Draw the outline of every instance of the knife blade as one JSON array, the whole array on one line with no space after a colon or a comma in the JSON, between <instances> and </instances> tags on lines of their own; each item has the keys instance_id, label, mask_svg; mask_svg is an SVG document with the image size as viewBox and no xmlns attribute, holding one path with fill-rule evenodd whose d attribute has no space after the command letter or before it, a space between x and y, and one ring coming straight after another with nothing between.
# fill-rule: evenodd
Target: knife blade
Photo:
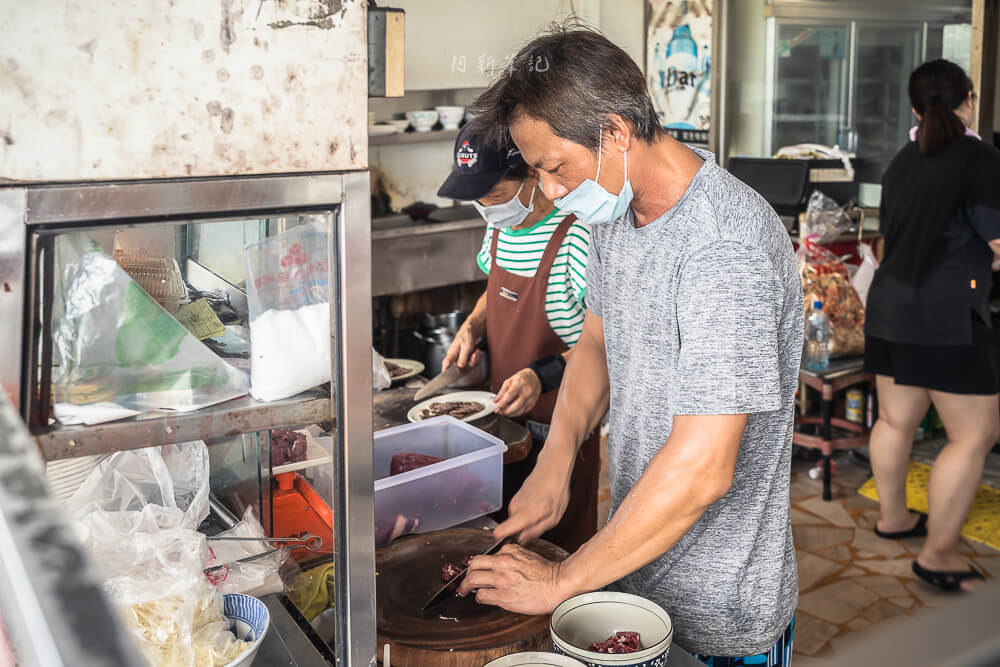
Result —
<instances>
[{"instance_id":1,"label":"knife blade","mask_svg":"<svg viewBox=\"0 0 1000 667\"><path fill-rule=\"evenodd\" d=\"M432 379L419 390L415 393L414 401L418 402L429 396L434 395L458 379L462 374L465 369L461 369L457 365L453 365Z\"/></svg>"},{"instance_id":2,"label":"knife blade","mask_svg":"<svg viewBox=\"0 0 1000 667\"><path fill-rule=\"evenodd\" d=\"M441 391L452 384L465 374L470 374L478 372L477 365L469 365L464 368L460 368L454 364L432 379L414 394L414 401L418 402ZM486 338L482 336L476 345L476 350L486 350Z\"/></svg>"},{"instance_id":3,"label":"knife blade","mask_svg":"<svg viewBox=\"0 0 1000 667\"><path fill-rule=\"evenodd\" d=\"M468 566L433 594L421 609L422 614L446 598L452 591L458 587L468 571ZM511 541L512 537L507 537L496 541L495 543L480 555L485 556L493 555L499 551L505 545Z\"/></svg>"}]
</instances>

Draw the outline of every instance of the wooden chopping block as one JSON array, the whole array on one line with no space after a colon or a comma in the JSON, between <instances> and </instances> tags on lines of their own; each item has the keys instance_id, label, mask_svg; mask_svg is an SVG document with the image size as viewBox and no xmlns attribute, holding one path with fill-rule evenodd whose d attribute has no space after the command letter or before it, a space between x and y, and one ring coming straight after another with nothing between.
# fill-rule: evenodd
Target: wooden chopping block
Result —
<instances>
[{"instance_id":1,"label":"wooden chopping block","mask_svg":"<svg viewBox=\"0 0 1000 667\"><path fill-rule=\"evenodd\" d=\"M494 543L492 532L473 529L450 529L401 539L376 553L377 625L379 660L384 644L391 644L392 666L397 667L461 667L484 664L501 656L518 652L551 649L547 616L524 616L476 603L474 599L453 597L440 603L425 614L420 613L421 607L441 585L441 568L446 562L459 563L464 556L482 553ZM552 560L563 560L569 554L553 544L538 539L529 545L530 549Z\"/></svg>"}]
</instances>

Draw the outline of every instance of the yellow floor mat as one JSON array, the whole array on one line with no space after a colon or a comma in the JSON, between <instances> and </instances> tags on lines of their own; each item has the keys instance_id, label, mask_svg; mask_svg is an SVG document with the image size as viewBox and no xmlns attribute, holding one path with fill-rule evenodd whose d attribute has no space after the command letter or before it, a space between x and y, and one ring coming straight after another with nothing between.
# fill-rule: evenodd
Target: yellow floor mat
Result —
<instances>
[{"instance_id":1,"label":"yellow floor mat","mask_svg":"<svg viewBox=\"0 0 1000 667\"><path fill-rule=\"evenodd\" d=\"M987 545L995 549L1000 549L1000 490L980 484L962 531L964 537ZM909 509L925 513L928 511L928 497L927 492L931 466L911 461L907 481L907 504ZM878 500L874 479L870 479L857 492L862 495L873 500Z\"/></svg>"}]
</instances>

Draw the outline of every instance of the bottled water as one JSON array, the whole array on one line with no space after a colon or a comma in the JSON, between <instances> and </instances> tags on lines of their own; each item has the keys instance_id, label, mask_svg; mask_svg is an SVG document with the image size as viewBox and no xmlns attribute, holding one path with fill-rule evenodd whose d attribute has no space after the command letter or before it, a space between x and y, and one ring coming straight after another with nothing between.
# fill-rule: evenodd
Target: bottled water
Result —
<instances>
[{"instance_id":1,"label":"bottled water","mask_svg":"<svg viewBox=\"0 0 1000 667\"><path fill-rule=\"evenodd\" d=\"M692 37L690 26L683 23L675 29L672 38L667 46L665 63L666 75L666 93L669 100L671 116L668 120L667 127L682 129L697 129L689 120L690 111L694 105L694 100L698 90L698 80L700 71L697 45Z\"/></svg>"},{"instance_id":2,"label":"bottled water","mask_svg":"<svg viewBox=\"0 0 1000 667\"><path fill-rule=\"evenodd\" d=\"M806 339L803 360L803 365L807 370L822 371L829 366L829 319L822 309L823 303L817 299L813 304L813 310L806 322Z\"/></svg>"}]
</instances>

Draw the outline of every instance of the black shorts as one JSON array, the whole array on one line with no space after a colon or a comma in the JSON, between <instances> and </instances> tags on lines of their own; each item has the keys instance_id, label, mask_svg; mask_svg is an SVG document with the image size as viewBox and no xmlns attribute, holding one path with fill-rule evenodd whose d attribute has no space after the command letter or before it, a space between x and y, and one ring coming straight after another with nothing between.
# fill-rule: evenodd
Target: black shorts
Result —
<instances>
[{"instance_id":1,"label":"black shorts","mask_svg":"<svg viewBox=\"0 0 1000 667\"><path fill-rule=\"evenodd\" d=\"M996 353L990 328L974 315L972 325L972 343L968 345L924 345L897 343L870 336L865 337L864 367L866 372L894 378L897 384L924 388L948 393L974 395L991 395L1000 393L1000 379L997 372Z\"/></svg>"}]
</instances>

